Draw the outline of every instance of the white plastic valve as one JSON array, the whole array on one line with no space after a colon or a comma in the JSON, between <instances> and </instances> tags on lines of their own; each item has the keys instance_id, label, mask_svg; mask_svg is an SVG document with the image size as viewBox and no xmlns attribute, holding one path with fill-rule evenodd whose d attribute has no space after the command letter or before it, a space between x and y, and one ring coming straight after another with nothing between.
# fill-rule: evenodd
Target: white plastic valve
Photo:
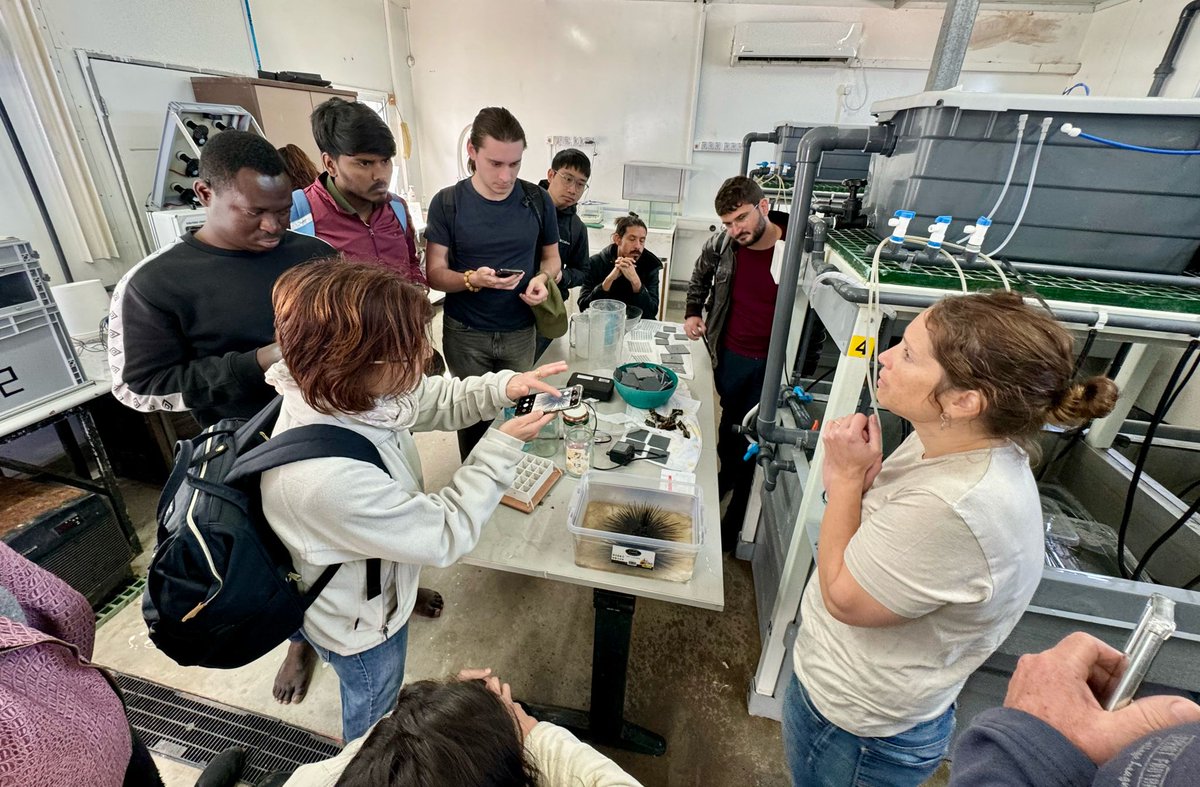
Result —
<instances>
[{"instance_id":1,"label":"white plastic valve","mask_svg":"<svg viewBox=\"0 0 1200 787\"><path fill-rule=\"evenodd\" d=\"M1061 132L1071 137L1077 137L1082 133L1082 129L1073 125L1070 123L1063 123L1060 129Z\"/></svg>"},{"instance_id":2,"label":"white plastic valve","mask_svg":"<svg viewBox=\"0 0 1200 787\"><path fill-rule=\"evenodd\" d=\"M915 212L910 210L897 210L892 218L888 220L888 225L895 228L888 240L894 244L903 244L904 238L907 233L909 224L916 216Z\"/></svg>"},{"instance_id":3,"label":"white plastic valve","mask_svg":"<svg viewBox=\"0 0 1200 787\"><path fill-rule=\"evenodd\" d=\"M936 218L934 223L928 226L928 231L930 234L929 241L927 245L932 248L936 249L941 247L949 228L953 217L943 215Z\"/></svg>"},{"instance_id":4,"label":"white plastic valve","mask_svg":"<svg viewBox=\"0 0 1200 787\"><path fill-rule=\"evenodd\" d=\"M978 253L981 249L986 235L992 221L985 216L981 216L974 225L970 225L966 226L964 231L969 235L965 248L969 251Z\"/></svg>"}]
</instances>

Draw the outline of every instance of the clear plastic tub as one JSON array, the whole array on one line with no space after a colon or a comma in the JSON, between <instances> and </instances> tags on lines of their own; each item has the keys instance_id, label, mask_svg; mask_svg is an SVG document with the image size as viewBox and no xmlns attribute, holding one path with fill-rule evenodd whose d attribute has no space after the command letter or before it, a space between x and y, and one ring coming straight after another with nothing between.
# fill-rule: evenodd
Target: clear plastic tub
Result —
<instances>
[{"instance_id":1,"label":"clear plastic tub","mask_svg":"<svg viewBox=\"0 0 1200 787\"><path fill-rule=\"evenodd\" d=\"M600 570L681 582L690 580L702 542L703 503L698 489L676 485L672 491L661 490L657 479L636 477L620 472L589 471L579 482L568 509L568 528L574 538L576 565ZM675 538L657 538L604 529L615 517L634 518L644 525L641 530L674 534ZM655 517L650 527L646 527L646 507L650 507Z\"/></svg>"}]
</instances>

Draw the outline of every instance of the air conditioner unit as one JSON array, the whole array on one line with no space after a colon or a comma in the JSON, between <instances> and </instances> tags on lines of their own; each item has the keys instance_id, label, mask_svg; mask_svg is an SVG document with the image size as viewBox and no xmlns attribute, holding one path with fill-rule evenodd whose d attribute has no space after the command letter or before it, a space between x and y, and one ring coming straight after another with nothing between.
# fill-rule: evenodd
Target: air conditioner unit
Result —
<instances>
[{"instance_id":1,"label":"air conditioner unit","mask_svg":"<svg viewBox=\"0 0 1200 787\"><path fill-rule=\"evenodd\" d=\"M802 65L845 64L857 58L862 36L862 24L858 22L814 22L768 23L753 22L735 25L732 44L731 65Z\"/></svg>"}]
</instances>

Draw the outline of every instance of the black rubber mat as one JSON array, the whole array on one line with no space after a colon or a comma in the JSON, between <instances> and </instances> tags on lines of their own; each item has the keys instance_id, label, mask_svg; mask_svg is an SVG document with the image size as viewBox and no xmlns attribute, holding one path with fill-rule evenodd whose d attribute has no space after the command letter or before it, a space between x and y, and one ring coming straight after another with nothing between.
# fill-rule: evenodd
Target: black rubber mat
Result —
<instances>
[{"instance_id":1,"label":"black rubber mat","mask_svg":"<svg viewBox=\"0 0 1200 787\"><path fill-rule=\"evenodd\" d=\"M241 780L254 785L270 772L292 770L302 765L330 758L341 751L341 744L332 739L269 717L178 691L140 678L119 673L112 673L125 698L129 720L151 752L201 769L220 751L231 746L241 746L247 750L247 765Z\"/></svg>"}]
</instances>

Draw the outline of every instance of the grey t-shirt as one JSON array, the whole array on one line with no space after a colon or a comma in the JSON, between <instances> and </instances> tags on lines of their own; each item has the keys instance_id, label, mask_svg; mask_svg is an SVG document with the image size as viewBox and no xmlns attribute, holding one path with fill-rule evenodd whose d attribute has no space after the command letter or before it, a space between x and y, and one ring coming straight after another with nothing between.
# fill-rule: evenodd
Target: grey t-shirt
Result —
<instances>
[{"instance_id":1,"label":"grey t-shirt","mask_svg":"<svg viewBox=\"0 0 1200 787\"><path fill-rule=\"evenodd\" d=\"M862 501L861 525L845 551L845 565L859 585L884 606L908 620L896 626L872 628L843 625L827 611L815 573L806 589L801 608L802 621L793 652L796 674L820 712L840 728L859 736L888 737L941 715L955 699L967 677L1003 642L1026 608L1041 578L1044 544L1039 497L1026 453L1013 444L925 459L923 446L915 432L888 459Z\"/></svg>"},{"instance_id":2,"label":"grey t-shirt","mask_svg":"<svg viewBox=\"0 0 1200 787\"><path fill-rule=\"evenodd\" d=\"M530 279L539 269L542 246L558 244L557 215L551 198L545 190L539 188L543 220L540 235L538 219L520 183L516 184L507 198L497 201L488 200L476 192L469 178L439 191L430 202L426 232L427 241L451 248L450 270L463 272L481 267L517 269L527 272L515 290L482 289L479 293L466 291L446 294L445 314L473 329L498 332L519 330L534 325L533 311L520 298ZM455 208L454 228L450 229L445 208L446 193L453 189Z\"/></svg>"}]
</instances>

